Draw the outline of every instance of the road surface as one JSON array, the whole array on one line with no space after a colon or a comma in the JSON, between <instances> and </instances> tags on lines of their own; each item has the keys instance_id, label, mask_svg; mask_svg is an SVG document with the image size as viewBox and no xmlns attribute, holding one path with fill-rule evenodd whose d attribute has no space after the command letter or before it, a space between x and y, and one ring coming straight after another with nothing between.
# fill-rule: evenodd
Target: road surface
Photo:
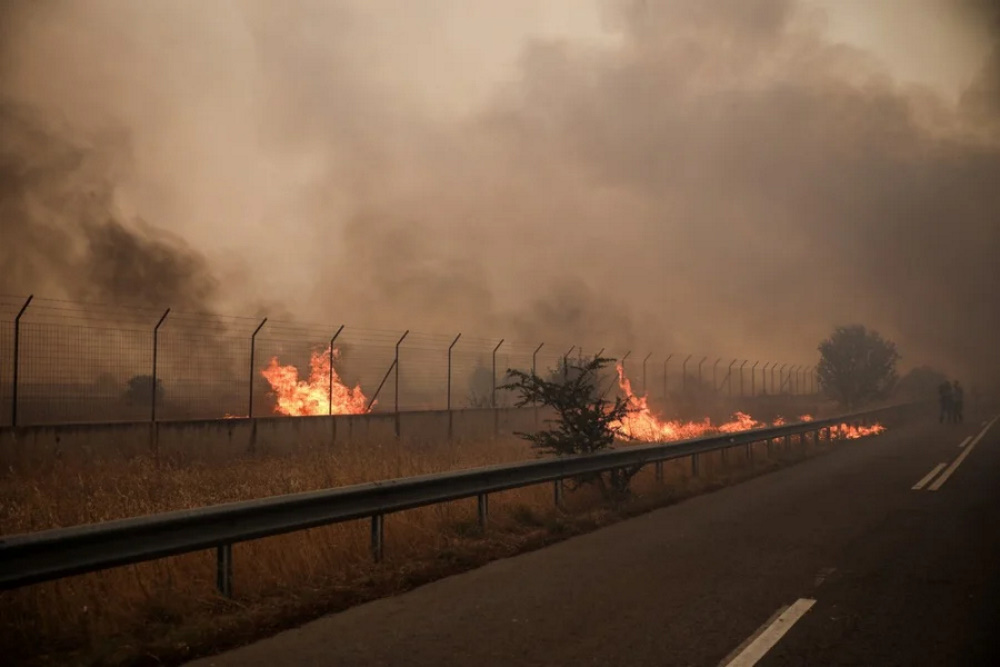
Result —
<instances>
[{"instance_id":1,"label":"road surface","mask_svg":"<svg viewBox=\"0 0 1000 667\"><path fill-rule=\"evenodd\" d=\"M504 560L397 596L357 607L239 649L192 663L200 667L274 667L278 665L425 666L582 665L662 667L668 665L1000 665L1000 509L1000 423L988 429L983 415L960 426L917 420L881 436L843 444L833 453L527 554Z\"/></svg>"}]
</instances>

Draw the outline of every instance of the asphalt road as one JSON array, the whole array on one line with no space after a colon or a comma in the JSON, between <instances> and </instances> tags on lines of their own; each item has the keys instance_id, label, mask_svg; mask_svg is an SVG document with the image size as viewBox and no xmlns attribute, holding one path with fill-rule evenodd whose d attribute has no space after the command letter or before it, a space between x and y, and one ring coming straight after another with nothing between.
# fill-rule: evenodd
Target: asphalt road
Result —
<instances>
[{"instance_id":1,"label":"asphalt road","mask_svg":"<svg viewBox=\"0 0 1000 667\"><path fill-rule=\"evenodd\" d=\"M973 415L961 426L918 420L874 438L843 444L833 453L552 546L321 619L293 631L193 664L240 667L288 665L428 666L570 665L637 666L751 664L765 665L1000 665L1000 580L994 575L1000 563L1000 422L992 427L949 475L947 470L964 452L958 443L981 432L987 415ZM911 487L937 467L940 472L919 491ZM941 488L929 490L945 474Z\"/></svg>"}]
</instances>

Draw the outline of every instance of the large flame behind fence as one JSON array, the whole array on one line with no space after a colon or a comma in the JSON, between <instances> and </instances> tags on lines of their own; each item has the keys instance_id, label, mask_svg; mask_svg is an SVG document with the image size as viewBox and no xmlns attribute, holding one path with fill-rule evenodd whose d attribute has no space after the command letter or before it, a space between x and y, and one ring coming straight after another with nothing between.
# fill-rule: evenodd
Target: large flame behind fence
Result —
<instances>
[{"instance_id":1,"label":"large flame behind fence","mask_svg":"<svg viewBox=\"0 0 1000 667\"><path fill-rule=\"evenodd\" d=\"M281 365L276 357L272 358L267 367L260 372L268 381L276 400L274 411L279 414L290 416L361 414L369 411L368 402L359 384L352 389L343 383L336 369L331 366L331 351L329 347L322 351L313 351L310 361L310 374L308 379L300 380L298 369L293 365ZM339 350L333 349L333 361L339 360Z\"/></svg>"}]
</instances>

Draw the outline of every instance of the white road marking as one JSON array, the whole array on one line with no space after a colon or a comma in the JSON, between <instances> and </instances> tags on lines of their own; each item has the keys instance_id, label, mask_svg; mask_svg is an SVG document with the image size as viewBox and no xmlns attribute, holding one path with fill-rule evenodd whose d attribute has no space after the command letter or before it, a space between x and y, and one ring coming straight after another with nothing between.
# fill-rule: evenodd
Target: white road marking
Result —
<instances>
[{"instance_id":1,"label":"white road marking","mask_svg":"<svg viewBox=\"0 0 1000 667\"><path fill-rule=\"evenodd\" d=\"M960 448L964 448L966 444L968 444L970 440L974 437L970 435L965 438L958 446Z\"/></svg>"},{"instance_id":2,"label":"white road marking","mask_svg":"<svg viewBox=\"0 0 1000 667\"><path fill-rule=\"evenodd\" d=\"M939 473L948 465L947 462L942 462L936 466L926 475L911 488L917 491L921 490Z\"/></svg>"},{"instance_id":3,"label":"white road marking","mask_svg":"<svg viewBox=\"0 0 1000 667\"><path fill-rule=\"evenodd\" d=\"M815 603L816 599L800 599L780 612L778 616L762 627L736 656L720 664L726 667L751 667L763 658L766 654Z\"/></svg>"},{"instance_id":4,"label":"white road marking","mask_svg":"<svg viewBox=\"0 0 1000 667\"><path fill-rule=\"evenodd\" d=\"M988 423L976 437L962 452L940 477L938 477L935 481L928 489L930 491L938 491L948 479L957 469L978 443L998 419L996 416L993 420Z\"/></svg>"}]
</instances>

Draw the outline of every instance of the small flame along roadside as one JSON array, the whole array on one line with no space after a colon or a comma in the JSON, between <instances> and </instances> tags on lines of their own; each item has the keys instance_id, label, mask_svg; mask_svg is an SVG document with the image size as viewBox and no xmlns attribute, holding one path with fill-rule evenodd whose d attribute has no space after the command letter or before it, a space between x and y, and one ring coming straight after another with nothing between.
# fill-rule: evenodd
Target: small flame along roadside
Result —
<instances>
[{"instance_id":1,"label":"small flame along roadside","mask_svg":"<svg viewBox=\"0 0 1000 667\"><path fill-rule=\"evenodd\" d=\"M621 439L648 442L666 442L700 437L716 433L735 433L768 426L767 423L756 420L746 413L736 412L730 421L720 424L713 424L709 418L699 421L664 420L651 413L646 396L636 396L621 364L617 364L617 369L620 387L628 402L629 412L621 421L611 424ZM880 424L855 427L845 423L831 428L831 436L855 439L870 435L876 435L885 431L885 427ZM784 418L779 417L770 425L781 426L787 422ZM814 420L811 415L800 415L797 420L805 422Z\"/></svg>"}]
</instances>

